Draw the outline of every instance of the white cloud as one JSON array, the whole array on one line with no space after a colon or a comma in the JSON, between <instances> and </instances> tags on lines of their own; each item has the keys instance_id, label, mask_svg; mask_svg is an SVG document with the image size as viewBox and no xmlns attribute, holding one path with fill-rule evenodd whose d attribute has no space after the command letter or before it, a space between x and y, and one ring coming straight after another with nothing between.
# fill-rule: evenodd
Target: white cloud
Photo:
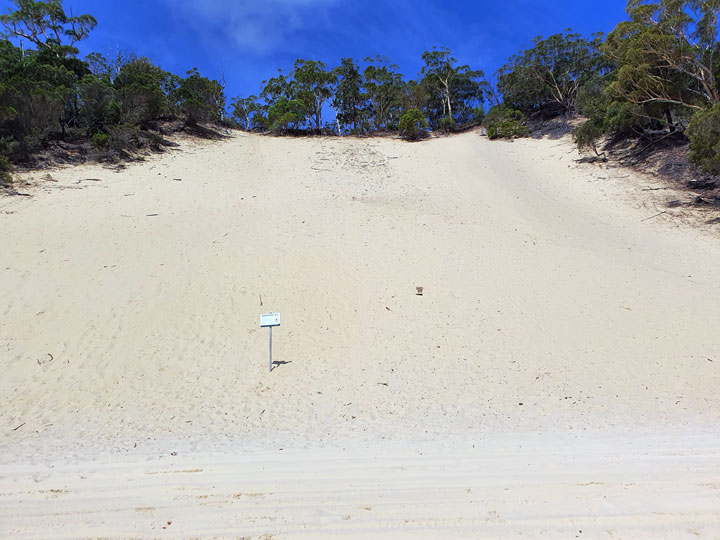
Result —
<instances>
[{"instance_id":1,"label":"white cloud","mask_svg":"<svg viewBox=\"0 0 720 540\"><path fill-rule=\"evenodd\" d=\"M188 0L181 2L166 0L173 9L179 9L189 22L204 32L221 32L243 50L256 53L272 53L283 47L294 33L312 29L319 26L323 18L325 8L337 3L340 0Z\"/></svg>"}]
</instances>

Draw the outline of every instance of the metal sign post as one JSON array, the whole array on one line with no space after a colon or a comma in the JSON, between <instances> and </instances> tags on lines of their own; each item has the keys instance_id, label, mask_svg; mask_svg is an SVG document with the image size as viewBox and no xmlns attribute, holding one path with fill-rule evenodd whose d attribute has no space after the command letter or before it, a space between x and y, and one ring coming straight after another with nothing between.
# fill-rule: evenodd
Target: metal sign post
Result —
<instances>
[{"instance_id":1,"label":"metal sign post","mask_svg":"<svg viewBox=\"0 0 720 540\"><path fill-rule=\"evenodd\" d=\"M269 372L273 371L272 370L272 330L273 326L280 326L280 313L268 313L266 314L261 314L260 323L260 327L269 327Z\"/></svg>"}]
</instances>

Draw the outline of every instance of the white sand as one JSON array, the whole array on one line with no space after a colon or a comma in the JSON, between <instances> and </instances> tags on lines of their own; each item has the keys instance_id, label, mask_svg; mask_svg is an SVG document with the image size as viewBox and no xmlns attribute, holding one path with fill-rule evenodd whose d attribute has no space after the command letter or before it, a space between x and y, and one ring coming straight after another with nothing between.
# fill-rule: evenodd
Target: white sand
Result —
<instances>
[{"instance_id":1,"label":"white sand","mask_svg":"<svg viewBox=\"0 0 720 540\"><path fill-rule=\"evenodd\" d=\"M388 139L281 139L242 134L221 143L184 143L183 151L154 157L119 172L88 166L50 171L57 182L41 182L31 198L1 198L0 307L0 537L230 537L317 538L325 534L396 538L503 537L675 538L720 536L720 239L661 215L670 192L641 192L652 184L623 170L577 165L568 139L493 143L473 133L412 144ZM260 312L280 311L283 325L274 331L274 372L267 373L267 330L257 327Z\"/></svg>"}]
</instances>

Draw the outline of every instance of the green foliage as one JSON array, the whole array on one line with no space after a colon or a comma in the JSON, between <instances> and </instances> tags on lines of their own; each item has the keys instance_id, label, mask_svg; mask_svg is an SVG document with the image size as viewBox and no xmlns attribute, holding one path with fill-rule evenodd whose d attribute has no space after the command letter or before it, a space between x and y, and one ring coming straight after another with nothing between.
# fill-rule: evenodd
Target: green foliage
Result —
<instances>
[{"instance_id":1,"label":"green foliage","mask_svg":"<svg viewBox=\"0 0 720 540\"><path fill-rule=\"evenodd\" d=\"M369 128L366 118L368 111L368 96L363 92L362 83L362 76L358 67L351 58L343 58L340 65L334 71L337 82L332 104L336 114L337 122L353 133L363 133Z\"/></svg>"},{"instance_id":2,"label":"green foliage","mask_svg":"<svg viewBox=\"0 0 720 540\"><path fill-rule=\"evenodd\" d=\"M482 107L478 107L473 110L472 123L475 124L482 124L483 121L486 115L485 111Z\"/></svg>"},{"instance_id":3,"label":"green foliage","mask_svg":"<svg viewBox=\"0 0 720 540\"><path fill-rule=\"evenodd\" d=\"M268 119L269 129L278 132L284 132L290 129L297 129L307 114L305 102L298 99L289 99L282 97L268 108Z\"/></svg>"},{"instance_id":4,"label":"green foliage","mask_svg":"<svg viewBox=\"0 0 720 540\"><path fill-rule=\"evenodd\" d=\"M363 72L363 85L370 103L369 113L371 117L371 124L374 130L386 130L397 124L402 112L403 101L405 97L405 86L401 74L397 72L398 66L389 64L389 60L378 56L374 59L366 58L367 66Z\"/></svg>"},{"instance_id":5,"label":"green foliage","mask_svg":"<svg viewBox=\"0 0 720 540\"><path fill-rule=\"evenodd\" d=\"M543 40L540 36L534 40L534 46L510 58L509 62L498 71L498 88L504 96L504 101L527 114L548 109L552 112L562 113L574 110L576 94L579 88L590 79L603 74L608 67L599 50L602 35L596 34L589 40L569 30L562 34L555 34Z\"/></svg>"},{"instance_id":6,"label":"green foliage","mask_svg":"<svg viewBox=\"0 0 720 540\"><path fill-rule=\"evenodd\" d=\"M185 113L187 123L192 125L202 122L219 122L222 118L225 105L225 98L223 88L219 82L201 76L196 67L187 72L188 77L179 84L178 93L181 100L181 106Z\"/></svg>"},{"instance_id":7,"label":"green foliage","mask_svg":"<svg viewBox=\"0 0 720 540\"><path fill-rule=\"evenodd\" d=\"M253 121L255 117L257 124L258 115L262 113L262 108L258 102L258 98L253 95L246 98L235 98L231 103L231 108L232 116L243 130L250 131L253 127Z\"/></svg>"},{"instance_id":8,"label":"green foliage","mask_svg":"<svg viewBox=\"0 0 720 540\"><path fill-rule=\"evenodd\" d=\"M446 130L450 124L446 120L443 128L439 126L443 118L450 118L451 122L468 123L472 118L473 110L484 101L484 89L488 84L483 80L484 74L480 71L473 71L467 65L457 66L457 61L447 48L438 49L434 47L431 51L427 51L422 54L422 59L425 64L421 71L423 78L420 84L427 94L425 107L431 126Z\"/></svg>"},{"instance_id":9,"label":"green foliage","mask_svg":"<svg viewBox=\"0 0 720 540\"><path fill-rule=\"evenodd\" d=\"M696 112L693 116L688 127L687 132L690 142L690 147L689 160L706 171L715 174L720 174L720 104L716 104L712 108Z\"/></svg>"},{"instance_id":10,"label":"green foliage","mask_svg":"<svg viewBox=\"0 0 720 540\"><path fill-rule=\"evenodd\" d=\"M39 1L35 0L12 0L17 9L0 16L0 24L4 27L3 37L26 39L37 47L39 52L50 48L55 56L65 57L78 53L73 44L85 39L96 25L97 21L90 15L68 16L63 9L62 0Z\"/></svg>"},{"instance_id":11,"label":"green foliage","mask_svg":"<svg viewBox=\"0 0 720 540\"><path fill-rule=\"evenodd\" d=\"M572 134L574 141L580 150L590 149L598 155L597 143L606 132L608 128L608 110L610 101L605 91L605 87L601 79L592 79L578 89L576 101L576 111L587 119L584 123L573 129Z\"/></svg>"},{"instance_id":12,"label":"green foliage","mask_svg":"<svg viewBox=\"0 0 720 540\"><path fill-rule=\"evenodd\" d=\"M720 102L720 89L716 71L720 57L720 47L718 41L718 13L720 6L716 0L629 0L627 10L631 20L621 22L609 35L603 46L604 53L618 64L617 78L610 85L609 92L613 98L637 105L637 113L649 118L672 125L672 111L680 109L699 110Z\"/></svg>"},{"instance_id":13,"label":"green foliage","mask_svg":"<svg viewBox=\"0 0 720 540\"><path fill-rule=\"evenodd\" d=\"M528 128L515 120L504 120L506 121L497 122L490 125L487 131L489 139L493 140L500 138L512 139L520 137L525 137L529 136Z\"/></svg>"},{"instance_id":14,"label":"green foliage","mask_svg":"<svg viewBox=\"0 0 720 540\"><path fill-rule=\"evenodd\" d=\"M99 79L93 75L85 75L79 82L77 86L77 94L79 102L79 116L78 123L83 125L88 132L99 131L102 127L116 119L116 112L113 108L112 104L115 97L115 91L108 83Z\"/></svg>"},{"instance_id":15,"label":"green foliage","mask_svg":"<svg viewBox=\"0 0 720 540\"><path fill-rule=\"evenodd\" d=\"M403 137L409 140L416 140L422 136L428 127L428 122L420 109L410 109L399 119L398 126L399 130Z\"/></svg>"},{"instance_id":16,"label":"green foliage","mask_svg":"<svg viewBox=\"0 0 720 540\"><path fill-rule=\"evenodd\" d=\"M163 88L163 82L167 75L160 67L156 66L147 58L137 58L131 55L119 68L116 76L113 81L113 86L116 92L120 115L120 122L144 124L149 121L163 116L169 112L169 105L167 96Z\"/></svg>"},{"instance_id":17,"label":"green foliage","mask_svg":"<svg viewBox=\"0 0 720 540\"><path fill-rule=\"evenodd\" d=\"M572 130L572 136L579 150L590 149L597 155L599 155L597 148L597 142L605 133L605 127L603 123L595 120L588 120Z\"/></svg>"},{"instance_id":18,"label":"green foliage","mask_svg":"<svg viewBox=\"0 0 720 540\"><path fill-rule=\"evenodd\" d=\"M449 117L442 117L438 123L438 130L446 132L453 132L458 130L458 125L453 118L448 116Z\"/></svg>"},{"instance_id":19,"label":"green foliage","mask_svg":"<svg viewBox=\"0 0 720 540\"><path fill-rule=\"evenodd\" d=\"M11 173L12 169L7 157L0 155L0 186L5 186L9 185L12 181Z\"/></svg>"},{"instance_id":20,"label":"green foliage","mask_svg":"<svg viewBox=\"0 0 720 540\"><path fill-rule=\"evenodd\" d=\"M109 136L104 133L96 133L92 135L91 140L92 145L97 149L102 149L107 147L109 143Z\"/></svg>"},{"instance_id":21,"label":"green foliage","mask_svg":"<svg viewBox=\"0 0 720 540\"><path fill-rule=\"evenodd\" d=\"M324 62L300 59L295 61L293 73L294 84L292 97L303 102L308 115L314 123L314 129L320 130L322 123L322 107L333 95L333 86L336 80L335 73L326 69Z\"/></svg>"},{"instance_id":22,"label":"green foliage","mask_svg":"<svg viewBox=\"0 0 720 540\"><path fill-rule=\"evenodd\" d=\"M491 107L483 121L483 125L487 130L488 138L492 140L500 138L513 138L529 136L529 130L523 123L525 118L522 112L504 104Z\"/></svg>"}]
</instances>

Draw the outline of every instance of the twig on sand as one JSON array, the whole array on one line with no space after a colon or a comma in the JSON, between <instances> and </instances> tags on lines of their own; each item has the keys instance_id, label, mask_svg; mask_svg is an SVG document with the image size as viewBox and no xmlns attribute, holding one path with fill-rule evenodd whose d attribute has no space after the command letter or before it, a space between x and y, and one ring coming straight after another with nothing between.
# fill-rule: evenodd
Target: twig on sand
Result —
<instances>
[{"instance_id":1,"label":"twig on sand","mask_svg":"<svg viewBox=\"0 0 720 540\"><path fill-rule=\"evenodd\" d=\"M24 422L18 426L11 431L16 431L26 424L26 422Z\"/></svg>"},{"instance_id":2,"label":"twig on sand","mask_svg":"<svg viewBox=\"0 0 720 540\"><path fill-rule=\"evenodd\" d=\"M649 217L642 220L640 221L643 222L652 219L659 216L668 213L665 211L659 213Z\"/></svg>"},{"instance_id":3,"label":"twig on sand","mask_svg":"<svg viewBox=\"0 0 720 540\"><path fill-rule=\"evenodd\" d=\"M668 187L660 187L658 188L646 188L641 190L644 191L651 191L662 190L666 190L670 188Z\"/></svg>"}]
</instances>

